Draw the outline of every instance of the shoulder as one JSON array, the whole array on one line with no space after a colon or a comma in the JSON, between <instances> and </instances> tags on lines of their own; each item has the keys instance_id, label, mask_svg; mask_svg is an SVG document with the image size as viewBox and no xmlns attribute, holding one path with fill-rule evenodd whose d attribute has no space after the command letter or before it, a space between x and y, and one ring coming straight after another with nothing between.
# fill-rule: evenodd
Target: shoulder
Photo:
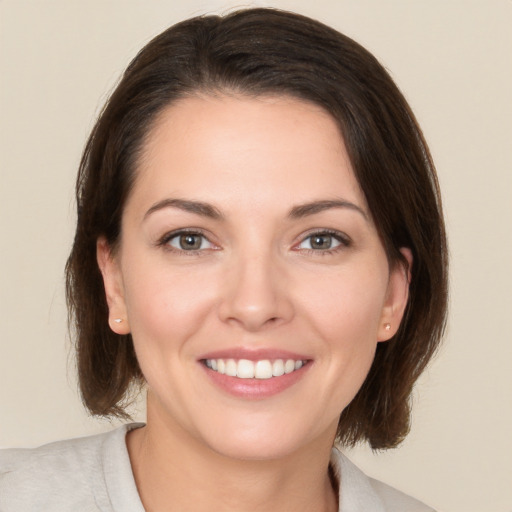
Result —
<instances>
[{"instance_id":1,"label":"shoulder","mask_svg":"<svg viewBox=\"0 0 512 512\"><path fill-rule=\"evenodd\" d=\"M345 456L338 449L333 449L331 461L340 484L339 492L340 500L339 512L436 512L423 503L408 495L384 483L367 476Z\"/></svg>"},{"instance_id":2,"label":"shoulder","mask_svg":"<svg viewBox=\"0 0 512 512\"><path fill-rule=\"evenodd\" d=\"M51 443L35 449L9 449L0 451L0 510L7 512L20 512L40 510L55 512L74 510L86 510L90 511L111 510L107 488L105 482L105 471L111 457L117 458L116 451L122 454L121 447L125 447L124 437L130 426L125 426L108 433Z\"/></svg>"},{"instance_id":3,"label":"shoulder","mask_svg":"<svg viewBox=\"0 0 512 512\"><path fill-rule=\"evenodd\" d=\"M13 511L46 510L57 511L75 508L94 511L98 510L91 498L98 490L92 488L101 467L101 448L108 436L104 434L89 437L56 442L33 449L9 449L0 451L0 510Z\"/></svg>"},{"instance_id":4,"label":"shoulder","mask_svg":"<svg viewBox=\"0 0 512 512\"><path fill-rule=\"evenodd\" d=\"M410 512L436 512L432 508L412 497L380 481L369 478L370 483L384 505L386 511L388 510Z\"/></svg>"}]
</instances>

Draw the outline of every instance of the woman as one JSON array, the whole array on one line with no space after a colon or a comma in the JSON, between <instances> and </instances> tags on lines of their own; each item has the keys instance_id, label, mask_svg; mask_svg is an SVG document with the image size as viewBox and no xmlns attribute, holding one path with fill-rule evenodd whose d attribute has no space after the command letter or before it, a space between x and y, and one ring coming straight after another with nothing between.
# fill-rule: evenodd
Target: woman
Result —
<instances>
[{"instance_id":1,"label":"woman","mask_svg":"<svg viewBox=\"0 0 512 512\"><path fill-rule=\"evenodd\" d=\"M78 220L74 244L67 266L68 302L75 321L79 379L84 403L93 415L125 417L124 406L134 386L147 387L147 422L89 438L60 442L30 451L10 450L1 454L0 510L108 510L112 511L209 510L406 511L431 509L398 491L366 477L332 446L368 441L375 449L392 448L403 440L409 429L409 399L412 387L438 346L446 314L446 245L437 180L428 149L410 108L379 62L355 42L320 23L295 14L267 9L250 9L226 15L194 18L172 27L151 41L131 63L99 118L84 151L77 183Z\"/></svg>"}]
</instances>

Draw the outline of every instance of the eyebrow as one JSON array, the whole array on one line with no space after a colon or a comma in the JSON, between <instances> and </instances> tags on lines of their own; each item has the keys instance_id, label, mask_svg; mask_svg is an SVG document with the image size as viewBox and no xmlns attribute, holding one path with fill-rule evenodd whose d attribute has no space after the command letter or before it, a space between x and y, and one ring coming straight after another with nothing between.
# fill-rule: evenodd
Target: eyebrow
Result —
<instances>
[{"instance_id":1,"label":"eyebrow","mask_svg":"<svg viewBox=\"0 0 512 512\"><path fill-rule=\"evenodd\" d=\"M345 200L339 199L337 200L321 200L294 206L290 211L288 215L291 219L297 219L316 214L334 208L347 208L355 211L361 214L367 222L369 219L368 215L360 206Z\"/></svg>"},{"instance_id":2,"label":"eyebrow","mask_svg":"<svg viewBox=\"0 0 512 512\"><path fill-rule=\"evenodd\" d=\"M167 198L156 203L148 209L144 216L144 220L150 215L155 212L167 208L177 208L198 215L216 220L223 220L224 216L217 208L208 203L198 201L173 198ZM346 208L357 212L362 215L365 220L368 221L368 215L362 208L349 201L340 199L336 200L320 200L293 206L288 213L288 217L292 219L298 219L317 214L330 209L339 208Z\"/></svg>"},{"instance_id":3,"label":"eyebrow","mask_svg":"<svg viewBox=\"0 0 512 512\"><path fill-rule=\"evenodd\" d=\"M216 208L210 204L198 201L187 200L175 198L168 198L156 203L148 209L144 216L144 220L153 213L162 209L171 207L176 208L202 216L217 220L223 219L222 213Z\"/></svg>"}]
</instances>

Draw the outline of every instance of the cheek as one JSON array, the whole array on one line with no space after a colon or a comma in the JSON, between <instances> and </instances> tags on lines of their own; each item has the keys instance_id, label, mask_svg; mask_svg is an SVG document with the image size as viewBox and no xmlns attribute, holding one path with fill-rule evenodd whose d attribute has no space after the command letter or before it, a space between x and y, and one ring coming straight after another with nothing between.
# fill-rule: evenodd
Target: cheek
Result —
<instances>
[{"instance_id":1,"label":"cheek","mask_svg":"<svg viewBox=\"0 0 512 512\"><path fill-rule=\"evenodd\" d=\"M128 273L125 280L125 299L127 311L133 338L136 345L147 344L160 344L163 351L167 347L173 347L190 337L204 321L212 307L214 299L215 281L213 276L209 276L187 269L170 271L167 265L158 266L153 263L144 268L137 266L137 272L132 274Z\"/></svg>"},{"instance_id":2,"label":"cheek","mask_svg":"<svg viewBox=\"0 0 512 512\"><path fill-rule=\"evenodd\" d=\"M317 276L309 282L304 283L309 292L300 294L306 299L303 303L303 308L309 315L319 330L323 331L330 340L343 340L343 343L359 343L365 340L372 342L376 341L377 330L379 326L385 298L387 285L387 268L377 272L379 265L371 266L366 265L359 268L352 268L327 275L321 278Z\"/></svg>"},{"instance_id":3,"label":"cheek","mask_svg":"<svg viewBox=\"0 0 512 512\"><path fill-rule=\"evenodd\" d=\"M315 330L316 339L320 340L319 349L322 355L321 360L323 366L324 384L324 392L332 406L333 414L339 414L353 398L365 380L374 358L377 342L378 330L387 287L387 267L382 266L383 272L369 271L367 265L360 271L352 266L350 272L341 272L331 275L329 279L318 279L309 283L310 291L307 302L302 304L302 310Z\"/></svg>"}]
</instances>

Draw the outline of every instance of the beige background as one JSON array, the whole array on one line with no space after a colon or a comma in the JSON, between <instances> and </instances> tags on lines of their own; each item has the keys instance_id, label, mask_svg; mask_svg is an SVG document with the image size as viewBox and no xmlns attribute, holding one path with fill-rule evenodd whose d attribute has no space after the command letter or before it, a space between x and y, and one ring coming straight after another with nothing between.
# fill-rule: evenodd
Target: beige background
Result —
<instances>
[{"instance_id":1,"label":"beige background","mask_svg":"<svg viewBox=\"0 0 512 512\"><path fill-rule=\"evenodd\" d=\"M446 512L512 512L512 227L512 75L512 2L508 0L394 0L277 0L243 5L271 5L311 15L352 36L373 51L390 70L416 112L436 160L442 186L451 245L452 271L451 311L446 344L416 389L413 432L399 450L376 456L362 448L351 455L365 470ZM63 294L63 266L71 243L74 219L73 182L81 150L96 114L121 71L142 45L168 25L191 15L228 8L235 4L217 1L67 0L0 0L0 279L0 446L31 445L112 428L110 424L87 418L77 397L72 359L66 334L66 317Z\"/></svg>"}]
</instances>

